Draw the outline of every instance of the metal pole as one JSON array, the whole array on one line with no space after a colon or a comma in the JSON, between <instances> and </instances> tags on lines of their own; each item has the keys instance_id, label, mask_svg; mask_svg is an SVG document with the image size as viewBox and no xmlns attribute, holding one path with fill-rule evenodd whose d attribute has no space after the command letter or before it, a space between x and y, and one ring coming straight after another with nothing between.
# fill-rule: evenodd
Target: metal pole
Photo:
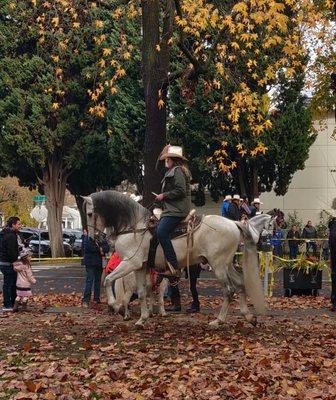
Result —
<instances>
[{"instance_id":1,"label":"metal pole","mask_svg":"<svg viewBox=\"0 0 336 400\"><path fill-rule=\"evenodd\" d=\"M38 253L39 253L38 255L39 261L40 263L41 251L41 232L39 229L39 248Z\"/></svg>"},{"instance_id":2,"label":"metal pole","mask_svg":"<svg viewBox=\"0 0 336 400\"><path fill-rule=\"evenodd\" d=\"M264 264L264 295L267 296L268 294L268 287L269 283L268 279L269 269L269 253L267 252L263 252Z\"/></svg>"}]
</instances>

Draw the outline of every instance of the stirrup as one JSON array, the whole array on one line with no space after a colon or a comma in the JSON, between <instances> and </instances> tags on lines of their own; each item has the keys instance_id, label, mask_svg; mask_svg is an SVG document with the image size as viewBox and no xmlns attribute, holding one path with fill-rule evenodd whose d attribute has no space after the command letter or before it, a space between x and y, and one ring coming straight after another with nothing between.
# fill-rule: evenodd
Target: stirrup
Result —
<instances>
[{"instance_id":1,"label":"stirrup","mask_svg":"<svg viewBox=\"0 0 336 400\"><path fill-rule=\"evenodd\" d=\"M168 268L169 269L162 273L158 273L162 276L169 278L169 277L173 277L180 278L181 276L181 271L180 269L176 269L167 261Z\"/></svg>"}]
</instances>

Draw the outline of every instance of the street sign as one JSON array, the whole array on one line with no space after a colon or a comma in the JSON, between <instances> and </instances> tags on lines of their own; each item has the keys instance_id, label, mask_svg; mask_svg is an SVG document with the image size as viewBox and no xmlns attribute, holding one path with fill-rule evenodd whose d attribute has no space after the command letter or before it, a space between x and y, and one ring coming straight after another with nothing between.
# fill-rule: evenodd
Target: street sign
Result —
<instances>
[{"instance_id":1,"label":"street sign","mask_svg":"<svg viewBox=\"0 0 336 400\"><path fill-rule=\"evenodd\" d=\"M37 195L33 197L34 202L42 202L46 200L46 196L44 195Z\"/></svg>"},{"instance_id":2,"label":"street sign","mask_svg":"<svg viewBox=\"0 0 336 400\"><path fill-rule=\"evenodd\" d=\"M39 205L34 207L30 214L31 218L35 219L36 221L40 223L46 220L48 213L47 208L43 205Z\"/></svg>"}]
</instances>

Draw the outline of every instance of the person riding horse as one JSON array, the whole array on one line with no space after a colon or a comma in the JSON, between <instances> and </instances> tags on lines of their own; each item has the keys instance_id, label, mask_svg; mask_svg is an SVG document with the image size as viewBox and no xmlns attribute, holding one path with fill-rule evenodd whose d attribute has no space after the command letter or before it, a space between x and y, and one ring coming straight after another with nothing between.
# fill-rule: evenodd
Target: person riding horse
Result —
<instances>
[{"instance_id":1,"label":"person riding horse","mask_svg":"<svg viewBox=\"0 0 336 400\"><path fill-rule=\"evenodd\" d=\"M157 236L163 250L166 260L176 271L179 275L179 268L175 251L172 244L170 235L183 219L187 217L191 208L191 192L190 185L191 175L187 164L187 160L183 155L182 147L169 145L163 149L159 159L165 161L165 165L167 170L162 181L162 193L155 196L156 200L163 203L163 211L157 229ZM175 274L170 271L171 276Z\"/></svg>"}]
</instances>

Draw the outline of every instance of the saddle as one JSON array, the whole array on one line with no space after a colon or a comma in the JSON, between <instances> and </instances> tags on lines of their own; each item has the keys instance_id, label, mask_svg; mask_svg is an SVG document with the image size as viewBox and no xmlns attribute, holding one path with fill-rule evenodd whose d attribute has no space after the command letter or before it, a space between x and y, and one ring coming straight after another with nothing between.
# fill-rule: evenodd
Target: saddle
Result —
<instances>
[{"instance_id":1,"label":"saddle","mask_svg":"<svg viewBox=\"0 0 336 400\"><path fill-rule=\"evenodd\" d=\"M182 220L171 235L171 240L182 236L187 235L187 233L191 231L193 232L198 229L202 222L203 216L196 214L196 209L191 210L186 218ZM146 226L152 235L154 235L161 216L161 212L157 211L159 209L154 209L152 215L147 222Z\"/></svg>"},{"instance_id":2,"label":"saddle","mask_svg":"<svg viewBox=\"0 0 336 400\"><path fill-rule=\"evenodd\" d=\"M187 217L183 220L179 224L171 235L171 239L181 238L179 237L187 236L187 248L188 254L190 246L193 247L193 235L196 230L200 227L203 219L203 216L196 215L196 210L191 210ZM155 269L155 260L156 252L159 242L156 233L156 229L160 219L160 215L154 210L154 214L151 216L147 222L147 227L150 232L152 236L149 249L147 267ZM173 267L168 263L168 267L172 273L172 274L176 273Z\"/></svg>"}]
</instances>

